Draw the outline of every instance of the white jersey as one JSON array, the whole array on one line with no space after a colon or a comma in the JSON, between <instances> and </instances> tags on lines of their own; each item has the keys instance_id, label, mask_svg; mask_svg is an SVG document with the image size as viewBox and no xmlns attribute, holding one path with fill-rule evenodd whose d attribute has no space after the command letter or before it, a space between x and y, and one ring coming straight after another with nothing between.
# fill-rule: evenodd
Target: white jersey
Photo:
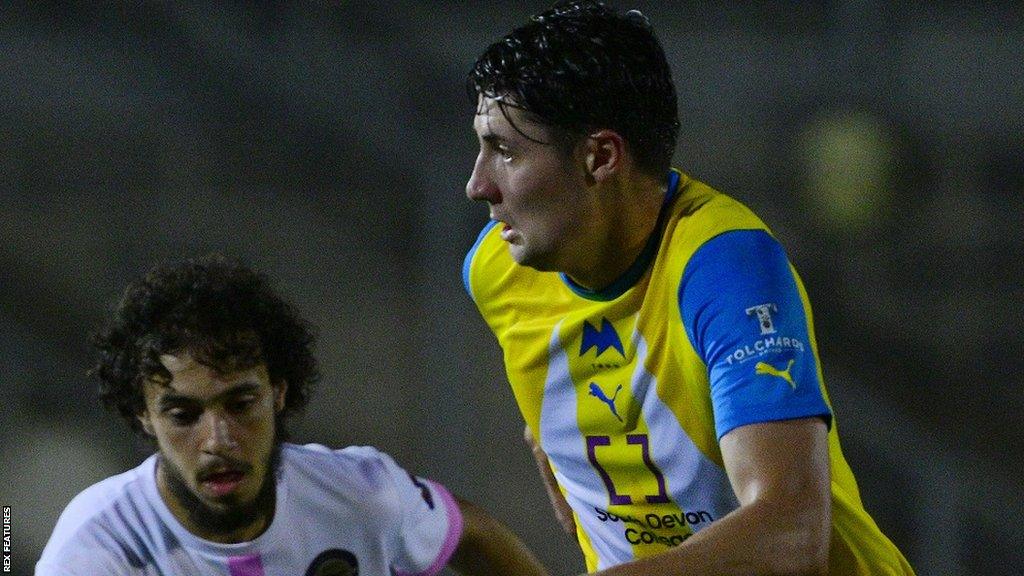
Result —
<instances>
[{"instance_id":1,"label":"white jersey","mask_svg":"<svg viewBox=\"0 0 1024 576\"><path fill-rule=\"evenodd\" d=\"M439 484L410 475L386 455L368 446L333 450L317 445L283 444L277 482L275 515L268 529L252 541L232 544L219 544L198 538L176 520L157 490L155 454L138 467L98 483L79 494L63 512L36 568L36 575L135 575L314 576L432 576L446 564L461 537L462 515L450 492Z\"/></svg>"}]
</instances>

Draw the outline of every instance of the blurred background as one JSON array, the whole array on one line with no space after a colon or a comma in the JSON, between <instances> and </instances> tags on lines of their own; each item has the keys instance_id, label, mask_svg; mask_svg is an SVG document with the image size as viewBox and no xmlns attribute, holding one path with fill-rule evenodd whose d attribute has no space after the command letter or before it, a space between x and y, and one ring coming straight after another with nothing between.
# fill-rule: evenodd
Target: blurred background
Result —
<instances>
[{"instance_id":1,"label":"blurred background","mask_svg":"<svg viewBox=\"0 0 1024 576\"><path fill-rule=\"evenodd\" d=\"M477 147L463 78L479 51L549 3L466 0L261 4L245 2L4 3L0 10L0 175L0 504L12 507L14 572L28 575L64 505L86 486L135 465L147 455L118 417L103 410L85 373L91 362L86 337L107 315L126 284L158 262L217 251L241 258L277 279L279 286L317 326L324 380L306 415L293 427L296 439L333 445L371 444L488 508L525 538L557 575L583 571L575 543L558 530L521 437L521 420L503 375L498 348L460 284L462 258L486 219L486 209L463 196ZM844 446L867 508L922 575L1018 575L1024 572L1024 436L1021 424L1024 383L1024 201L1024 9L1019 2L743 1L711 9L705 3L636 1L611 4L645 11L665 45L679 90L682 130L676 166L750 205L773 229L806 282L816 314L818 343Z\"/></svg>"}]
</instances>

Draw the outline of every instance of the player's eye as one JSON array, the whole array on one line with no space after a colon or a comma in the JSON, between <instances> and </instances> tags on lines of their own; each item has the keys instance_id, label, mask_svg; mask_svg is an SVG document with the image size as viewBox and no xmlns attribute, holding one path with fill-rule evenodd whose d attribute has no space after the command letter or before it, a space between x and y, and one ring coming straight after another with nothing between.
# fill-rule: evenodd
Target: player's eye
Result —
<instances>
[{"instance_id":1,"label":"player's eye","mask_svg":"<svg viewBox=\"0 0 1024 576\"><path fill-rule=\"evenodd\" d=\"M196 422L201 414L200 410L175 407L165 411L165 413L170 419L172 423L178 426L185 426L190 425Z\"/></svg>"},{"instance_id":2,"label":"player's eye","mask_svg":"<svg viewBox=\"0 0 1024 576\"><path fill-rule=\"evenodd\" d=\"M229 401L226 405L227 410L232 413L239 414L243 413L250 409L255 403L257 399L253 396L246 396L233 400Z\"/></svg>"},{"instance_id":3,"label":"player's eye","mask_svg":"<svg viewBox=\"0 0 1024 576\"><path fill-rule=\"evenodd\" d=\"M497 138L485 138L483 141L483 145L488 151L495 152L506 162L513 160L514 156L511 147L505 142Z\"/></svg>"}]
</instances>

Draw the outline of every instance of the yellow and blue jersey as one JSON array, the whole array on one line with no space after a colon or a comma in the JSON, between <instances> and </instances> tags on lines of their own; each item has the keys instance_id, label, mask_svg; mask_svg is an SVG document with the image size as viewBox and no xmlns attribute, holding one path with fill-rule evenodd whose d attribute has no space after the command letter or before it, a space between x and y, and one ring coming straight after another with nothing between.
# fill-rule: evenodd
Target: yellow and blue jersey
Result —
<instances>
[{"instance_id":1,"label":"yellow and blue jersey","mask_svg":"<svg viewBox=\"0 0 1024 576\"><path fill-rule=\"evenodd\" d=\"M818 416L829 424L833 519L830 566L832 574L913 574L911 567L863 509L853 475L843 456L818 360L810 306L800 279L765 224L741 203L673 170L656 231L635 263L614 284L600 291L586 290L561 273L543 272L515 264L493 221L485 227L464 261L464 285L501 345L508 378L525 421L548 455L559 486L574 511L578 539L590 572L667 550L739 506L722 463L718 440L732 429L746 424Z\"/></svg>"}]
</instances>

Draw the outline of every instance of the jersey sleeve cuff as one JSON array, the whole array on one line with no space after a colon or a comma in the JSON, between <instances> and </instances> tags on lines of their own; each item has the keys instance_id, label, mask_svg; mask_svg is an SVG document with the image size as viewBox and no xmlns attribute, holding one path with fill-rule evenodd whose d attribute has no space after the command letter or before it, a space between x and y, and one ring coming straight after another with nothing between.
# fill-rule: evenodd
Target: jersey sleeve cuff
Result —
<instances>
[{"instance_id":1,"label":"jersey sleeve cuff","mask_svg":"<svg viewBox=\"0 0 1024 576\"><path fill-rule=\"evenodd\" d=\"M826 424L827 428L831 430L832 420L832 414L828 407L823 405L816 405L812 406L793 406L786 410L776 410L769 414L746 413L746 417L733 417L716 421L717 436L719 440L731 431L735 429L746 425L814 417L821 418Z\"/></svg>"},{"instance_id":2,"label":"jersey sleeve cuff","mask_svg":"<svg viewBox=\"0 0 1024 576\"><path fill-rule=\"evenodd\" d=\"M448 522L448 529L440 551L436 559L426 570L416 573L412 573L401 571L396 571L394 576L435 576L445 567L458 546L463 532L463 519L461 511L453 496L442 484L429 480L425 480L431 488L441 499L444 504Z\"/></svg>"}]
</instances>

